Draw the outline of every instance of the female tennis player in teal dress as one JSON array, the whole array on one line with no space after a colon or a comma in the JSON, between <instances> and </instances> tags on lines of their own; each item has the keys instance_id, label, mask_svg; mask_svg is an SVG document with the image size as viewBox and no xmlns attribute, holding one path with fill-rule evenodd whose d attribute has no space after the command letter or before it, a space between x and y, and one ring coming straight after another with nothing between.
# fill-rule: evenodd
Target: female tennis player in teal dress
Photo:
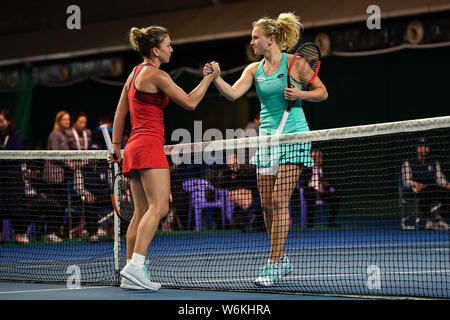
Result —
<instances>
[{"instance_id":1,"label":"female tennis player in teal dress","mask_svg":"<svg viewBox=\"0 0 450 320\"><path fill-rule=\"evenodd\" d=\"M310 91L304 91L296 85L288 89L286 77L288 72L288 66L293 56L282 51L292 51L298 42L300 35L301 24L298 17L292 13L281 13L276 20L269 18L261 18L253 24L251 45L256 55L265 57L259 62L253 63L246 67L241 76L232 86L227 83L219 75L213 82L222 95L229 100L233 101L244 95L254 83L261 105L260 136L271 135L275 133L287 104L287 100L295 101L291 110L282 134L309 131L308 125L302 107L302 100L313 102L319 102L327 99L328 94L324 85L317 76L313 83ZM298 143L296 144L285 144L274 147L260 147L250 161L257 167L257 182L264 212L264 220L270 240L271 248L270 256L261 273L254 282L258 286L268 287L278 282L282 277L292 273L293 267L285 253L284 248L289 229L289 201L292 193L298 181L302 166L312 167L313 163L309 152L311 143ZM203 74L208 74L211 70L209 65L205 65Z\"/></svg>"}]
</instances>

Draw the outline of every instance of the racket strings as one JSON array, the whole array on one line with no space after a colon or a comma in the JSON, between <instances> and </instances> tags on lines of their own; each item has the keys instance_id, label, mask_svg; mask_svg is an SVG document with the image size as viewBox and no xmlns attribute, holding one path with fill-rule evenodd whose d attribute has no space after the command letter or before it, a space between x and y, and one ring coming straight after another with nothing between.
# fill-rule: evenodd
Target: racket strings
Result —
<instances>
[{"instance_id":1,"label":"racket strings","mask_svg":"<svg viewBox=\"0 0 450 320\"><path fill-rule=\"evenodd\" d=\"M315 47L305 47L300 51L293 64L291 73L291 77L297 82L304 86L308 85L313 78L316 70L317 70L319 63L319 55Z\"/></svg>"},{"instance_id":2,"label":"racket strings","mask_svg":"<svg viewBox=\"0 0 450 320\"><path fill-rule=\"evenodd\" d=\"M115 193L116 204L118 207L121 218L126 221L130 221L133 216L134 212L134 206L133 199L130 186L130 180L126 177L121 174L116 178L118 184Z\"/></svg>"}]
</instances>

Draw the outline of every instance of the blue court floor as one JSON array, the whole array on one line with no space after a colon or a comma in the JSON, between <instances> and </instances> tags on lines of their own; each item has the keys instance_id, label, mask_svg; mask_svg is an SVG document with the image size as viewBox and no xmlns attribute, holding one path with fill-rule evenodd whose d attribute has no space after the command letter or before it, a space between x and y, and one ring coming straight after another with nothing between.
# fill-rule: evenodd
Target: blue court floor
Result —
<instances>
[{"instance_id":1,"label":"blue court floor","mask_svg":"<svg viewBox=\"0 0 450 320\"><path fill-rule=\"evenodd\" d=\"M364 298L350 297L322 296L290 294L261 293L221 291L167 289L163 288L156 292L124 290L117 286L83 286L79 289L70 289L65 285L6 282L0 282L0 300L222 300L258 300L260 301L267 300L360 300Z\"/></svg>"}]
</instances>

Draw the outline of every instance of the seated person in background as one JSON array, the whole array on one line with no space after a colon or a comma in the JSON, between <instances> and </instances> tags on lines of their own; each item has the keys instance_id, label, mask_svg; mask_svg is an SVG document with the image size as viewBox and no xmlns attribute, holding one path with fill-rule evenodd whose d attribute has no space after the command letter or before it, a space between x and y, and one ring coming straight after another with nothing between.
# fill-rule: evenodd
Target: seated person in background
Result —
<instances>
[{"instance_id":1,"label":"seated person in background","mask_svg":"<svg viewBox=\"0 0 450 320\"><path fill-rule=\"evenodd\" d=\"M258 112L252 116L251 121L250 120L244 129L244 137L255 137L259 136L260 116L260 112Z\"/></svg>"},{"instance_id":2,"label":"seated person in background","mask_svg":"<svg viewBox=\"0 0 450 320\"><path fill-rule=\"evenodd\" d=\"M9 219L12 223L14 227L15 237L16 242L22 244L30 243L26 232L28 222L24 213L24 183L21 170L21 160L14 160L4 159L0 161L0 225L3 226L3 220ZM17 128L13 117L10 111L6 109L0 109L0 152L4 150L23 150L23 141L21 131Z\"/></svg>"},{"instance_id":3,"label":"seated person in background","mask_svg":"<svg viewBox=\"0 0 450 320\"><path fill-rule=\"evenodd\" d=\"M38 222L37 229L37 238L50 242L62 242L62 239L58 235L60 232L64 221L60 206L57 200L49 196L46 192L47 191L46 184L42 177L42 173L45 160L35 159L22 162L22 172L24 177L25 187L25 210L30 219Z\"/></svg>"},{"instance_id":4,"label":"seated person in background","mask_svg":"<svg viewBox=\"0 0 450 320\"><path fill-rule=\"evenodd\" d=\"M182 227L181 222L179 218L176 214L176 211L173 202L172 194L170 194L170 198L169 209L168 213L161 219L160 224L160 231L162 232L166 232L181 231Z\"/></svg>"},{"instance_id":5,"label":"seated person in background","mask_svg":"<svg viewBox=\"0 0 450 320\"><path fill-rule=\"evenodd\" d=\"M264 228L264 224L262 220L262 216L261 201L258 193L256 179L256 169L238 163L238 158L235 152L227 157L227 163L228 167L222 172L222 188L228 190L230 199L233 202L235 206L233 214L233 228L241 229L243 230L253 228Z\"/></svg>"},{"instance_id":6,"label":"seated person in background","mask_svg":"<svg viewBox=\"0 0 450 320\"><path fill-rule=\"evenodd\" d=\"M91 241L98 241L98 235L102 233L98 226L99 215L102 211L106 214L112 211L112 205L110 199L110 179L108 167L105 160L101 160L89 159L87 165L81 167L76 170L74 176L74 189L80 197L84 197L85 205L84 219Z\"/></svg>"},{"instance_id":7,"label":"seated person in background","mask_svg":"<svg viewBox=\"0 0 450 320\"><path fill-rule=\"evenodd\" d=\"M327 168L323 167L323 153L318 150L311 150L311 156L314 161L314 166L308 170L310 175L308 178L304 187L304 195L307 205L307 227L314 227L314 218L313 220L314 209L318 201L323 201L328 204L329 215L328 216L328 227L340 227L336 222L336 217L338 209L339 201L336 195L334 184L330 179Z\"/></svg>"},{"instance_id":8,"label":"seated person in background","mask_svg":"<svg viewBox=\"0 0 450 320\"><path fill-rule=\"evenodd\" d=\"M425 215L425 229L444 230L449 230L450 228L445 222L440 213L448 213L450 205L450 185L445 178L438 161L428 157L430 149L427 139L422 137L417 140L417 157L413 159L405 161L402 168L402 173L403 185L408 188L411 188L418 198L420 211Z\"/></svg>"}]
</instances>

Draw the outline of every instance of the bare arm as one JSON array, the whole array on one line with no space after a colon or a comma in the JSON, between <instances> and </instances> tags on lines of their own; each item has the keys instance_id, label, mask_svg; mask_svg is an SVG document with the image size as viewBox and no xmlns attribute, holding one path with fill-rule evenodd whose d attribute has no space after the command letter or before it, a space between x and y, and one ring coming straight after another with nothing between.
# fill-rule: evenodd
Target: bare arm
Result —
<instances>
[{"instance_id":1,"label":"bare arm","mask_svg":"<svg viewBox=\"0 0 450 320\"><path fill-rule=\"evenodd\" d=\"M216 87L223 96L230 101L234 101L239 98L243 96L251 87L253 83L256 72L257 67L259 63L258 61L247 66L244 70L241 76L232 86L228 84L225 80L219 76L213 80Z\"/></svg>"},{"instance_id":2,"label":"bare arm","mask_svg":"<svg viewBox=\"0 0 450 320\"><path fill-rule=\"evenodd\" d=\"M311 102L320 102L326 100L328 97L328 93L325 86L319 78L320 77L316 77L314 81L311 85L311 90L309 91L300 90L294 83L291 88L285 88L285 96L286 100L294 101L300 99Z\"/></svg>"},{"instance_id":3,"label":"bare arm","mask_svg":"<svg viewBox=\"0 0 450 320\"><path fill-rule=\"evenodd\" d=\"M124 128L125 118L128 112L129 112L128 95L127 96L129 85L130 87L133 71L129 76L126 83L123 88L116 110L114 118L113 127L112 140L114 152L117 157L116 161L120 163L121 157L121 147Z\"/></svg>"},{"instance_id":4,"label":"bare arm","mask_svg":"<svg viewBox=\"0 0 450 320\"><path fill-rule=\"evenodd\" d=\"M436 181L439 186L446 189L450 189L450 185L447 181L444 174L441 169L440 165L436 160Z\"/></svg>"},{"instance_id":5,"label":"bare arm","mask_svg":"<svg viewBox=\"0 0 450 320\"><path fill-rule=\"evenodd\" d=\"M412 180L412 176L410 166L408 161L406 161L403 163L402 170L402 180L404 187L408 188L412 188L414 185L414 181Z\"/></svg>"},{"instance_id":6,"label":"bare arm","mask_svg":"<svg viewBox=\"0 0 450 320\"><path fill-rule=\"evenodd\" d=\"M294 101L300 99L311 102L320 102L325 100L328 98L328 94L327 90L325 86L318 76L316 77L311 85L311 90L307 91L301 90L294 84L292 82L292 88L285 88L285 96L286 100ZM288 66L292 59L292 55L289 55L287 60ZM301 67L303 74L309 70L305 71L303 67ZM305 77L309 78L308 79L312 78L312 74Z\"/></svg>"},{"instance_id":7,"label":"bare arm","mask_svg":"<svg viewBox=\"0 0 450 320\"><path fill-rule=\"evenodd\" d=\"M174 82L166 72L159 70L155 73L152 79L156 87L168 95L171 100L183 108L187 110L194 110L203 98L210 84L220 71L221 70L215 67L215 72L211 74L205 76L202 80L199 85L188 94L182 89L177 85Z\"/></svg>"}]
</instances>

